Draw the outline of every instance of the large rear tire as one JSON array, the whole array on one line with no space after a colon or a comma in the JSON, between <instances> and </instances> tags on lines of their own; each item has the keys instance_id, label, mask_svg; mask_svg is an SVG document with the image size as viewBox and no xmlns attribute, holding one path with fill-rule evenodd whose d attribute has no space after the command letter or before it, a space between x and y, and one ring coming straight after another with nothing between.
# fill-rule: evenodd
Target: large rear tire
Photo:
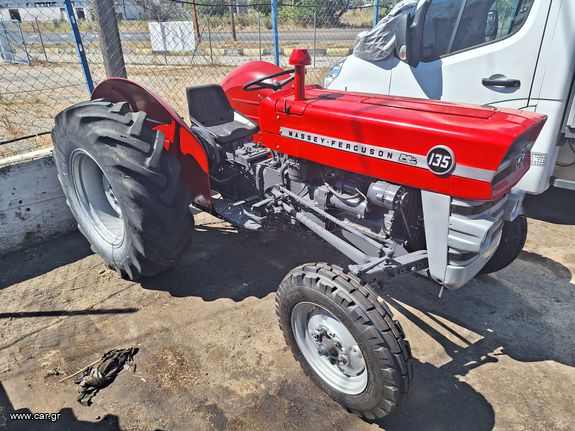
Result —
<instances>
[{"instance_id":1,"label":"large rear tire","mask_svg":"<svg viewBox=\"0 0 575 431\"><path fill-rule=\"evenodd\" d=\"M79 229L89 241L94 251L101 255L107 265L117 270L122 276L134 280L142 276L155 275L174 265L190 245L191 235L194 226L193 217L188 207L190 200L189 192L180 179L180 163L175 157L163 151L164 137L162 133L152 129L144 112L132 112L127 103L112 103L102 99L76 104L57 115L52 133L58 175L70 208L78 223Z\"/></svg>"},{"instance_id":2,"label":"large rear tire","mask_svg":"<svg viewBox=\"0 0 575 431\"><path fill-rule=\"evenodd\" d=\"M292 270L281 283L276 296L276 312L287 344L307 375L327 394L350 411L368 419L380 418L389 414L401 403L408 391L413 374L411 350L398 321L393 321L391 311L371 287L341 268L323 263L303 265Z\"/></svg>"},{"instance_id":3,"label":"large rear tire","mask_svg":"<svg viewBox=\"0 0 575 431\"><path fill-rule=\"evenodd\" d=\"M481 270L480 274L488 274L502 270L516 260L525 245L528 228L526 215L522 213L514 220L505 222L503 227L501 240L497 249L491 258Z\"/></svg>"}]
</instances>

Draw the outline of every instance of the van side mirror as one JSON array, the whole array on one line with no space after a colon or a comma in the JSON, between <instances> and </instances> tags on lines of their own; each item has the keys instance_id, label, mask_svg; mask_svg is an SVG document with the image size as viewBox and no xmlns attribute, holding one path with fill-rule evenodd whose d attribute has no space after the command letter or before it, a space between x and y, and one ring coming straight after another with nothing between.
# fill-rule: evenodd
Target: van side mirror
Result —
<instances>
[{"instance_id":1,"label":"van side mirror","mask_svg":"<svg viewBox=\"0 0 575 431\"><path fill-rule=\"evenodd\" d=\"M498 16L498 12L493 10L488 13L487 17L485 33L485 40L486 42L494 40L497 36L499 28Z\"/></svg>"},{"instance_id":2,"label":"van side mirror","mask_svg":"<svg viewBox=\"0 0 575 431\"><path fill-rule=\"evenodd\" d=\"M396 28L396 44L395 49L397 57L411 66L416 67L421 60L421 52L423 28L424 19L429 5L432 0L420 0L413 12L409 14L404 14L398 17L398 22Z\"/></svg>"},{"instance_id":3,"label":"van side mirror","mask_svg":"<svg viewBox=\"0 0 575 431\"><path fill-rule=\"evenodd\" d=\"M404 62L408 62L411 55L411 48L408 44L408 38L410 23L410 18L409 14L404 14L399 16L396 28L395 37L395 49L396 55L400 60Z\"/></svg>"}]
</instances>

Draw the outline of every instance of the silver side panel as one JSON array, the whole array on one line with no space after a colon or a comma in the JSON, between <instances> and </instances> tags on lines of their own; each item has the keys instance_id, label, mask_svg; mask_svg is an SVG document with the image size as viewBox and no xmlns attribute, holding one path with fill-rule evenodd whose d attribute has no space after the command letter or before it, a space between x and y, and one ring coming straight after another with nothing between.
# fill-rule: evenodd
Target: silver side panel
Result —
<instances>
[{"instance_id":1,"label":"silver side panel","mask_svg":"<svg viewBox=\"0 0 575 431\"><path fill-rule=\"evenodd\" d=\"M446 287L453 289L461 287L474 277L479 272L492 256L499 246L504 220L510 211L509 205L515 202L506 196L500 200L492 203L467 201L453 199L451 207L450 224L448 243L448 263L443 282Z\"/></svg>"},{"instance_id":2,"label":"silver side panel","mask_svg":"<svg viewBox=\"0 0 575 431\"><path fill-rule=\"evenodd\" d=\"M439 283L450 289L455 289L461 287L474 277L483 267L496 251L500 243L503 225L506 220L513 220L520 210L523 192L513 192L494 202L488 201L470 201L453 199L446 195L422 191L422 199L430 276Z\"/></svg>"},{"instance_id":3,"label":"silver side panel","mask_svg":"<svg viewBox=\"0 0 575 431\"><path fill-rule=\"evenodd\" d=\"M429 270L431 278L439 283L443 283L448 260L448 246L449 222L451 198L447 195L426 191L421 191L422 200L425 232L428 254Z\"/></svg>"}]
</instances>

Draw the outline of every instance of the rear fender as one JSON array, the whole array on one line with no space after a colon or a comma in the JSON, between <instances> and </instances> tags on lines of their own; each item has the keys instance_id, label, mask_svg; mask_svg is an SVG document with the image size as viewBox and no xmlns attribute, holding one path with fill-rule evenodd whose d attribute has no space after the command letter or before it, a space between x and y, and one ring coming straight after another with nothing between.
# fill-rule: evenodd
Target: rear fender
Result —
<instances>
[{"instance_id":1,"label":"rear fender","mask_svg":"<svg viewBox=\"0 0 575 431\"><path fill-rule=\"evenodd\" d=\"M243 89L244 85L254 80L282 71L283 69L271 63L263 61L250 61L232 70L223 80L222 86L233 108L247 117L256 124L259 124L259 117L258 112L261 101L275 92L271 89L261 89L257 91L247 91Z\"/></svg>"},{"instance_id":2,"label":"rear fender","mask_svg":"<svg viewBox=\"0 0 575 431\"><path fill-rule=\"evenodd\" d=\"M91 99L103 99L115 102L128 102L132 110L146 112L148 119L156 124L154 129L162 132L165 137L164 149L177 156L181 163L182 167L181 177L190 191L193 203L205 210L211 210L210 185L208 158L201 144L184 120L165 102L151 91L136 83L122 78L111 78L104 81L97 86L92 94Z\"/></svg>"}]
</instances>

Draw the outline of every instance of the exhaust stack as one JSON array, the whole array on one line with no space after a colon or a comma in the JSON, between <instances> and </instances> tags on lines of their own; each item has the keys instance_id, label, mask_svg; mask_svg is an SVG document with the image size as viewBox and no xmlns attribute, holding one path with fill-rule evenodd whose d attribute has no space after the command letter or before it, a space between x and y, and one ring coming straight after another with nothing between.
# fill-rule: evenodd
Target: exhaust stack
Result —
<instances>
[{"instance_id":1,"label":"exhaust stack","mask_svg":"<svg viewBox=\"0 0 575 431\"><path fill-rule=\"evenodd\" d=\"M295 67L295 100L298 101L305 100L305 67L311 64L311 58L309 54L307 49L294 49L289 59L289 64Z\"/></svg>"}]
</instances>

